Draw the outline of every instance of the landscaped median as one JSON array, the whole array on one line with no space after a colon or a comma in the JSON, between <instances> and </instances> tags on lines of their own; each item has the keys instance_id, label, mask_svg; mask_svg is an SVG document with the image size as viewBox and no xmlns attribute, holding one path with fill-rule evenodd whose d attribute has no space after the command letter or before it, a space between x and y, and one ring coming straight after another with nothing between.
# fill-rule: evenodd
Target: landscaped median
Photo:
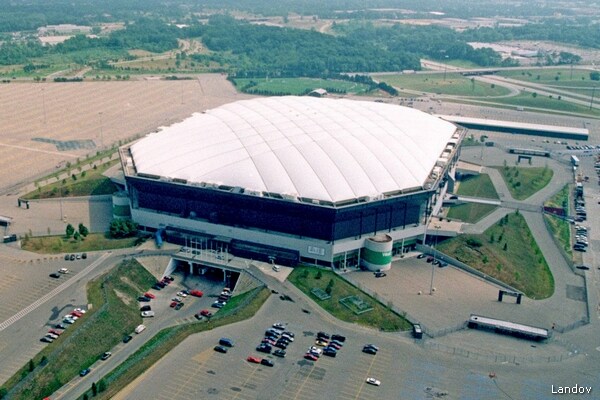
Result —
<instances>
[{"instance_id":1,"label":"landscaped median","mask_svg":"<svg viewBox=\"0 0 600 400\"><path fill-rule=\"evenodd\" d=\"M528 297L534 299L544 299L550 297L554 291L554 280L548 265L531 232L525 220L517 211L502 218L481 235L471 235L467 234L446 240L437 244L436 249L480 271L505 283L521 291Z\"/></svg>"},{"instance_id":2,"label":"landscaped median","mask_svg":"<svg viewBox=\"0 0 600 400\"><path fill-rule=\"evenodd\" d=\"M122 341L124 335L131 334L141 322L137 297L155 283L156 279L135 260L125 260L111 271L88 284L88 300L93 306L80 321L65 330L61 336L35 356L31 363L25 366L6 382L0 390L0 399L7 395L12 399L41 399L53 393L72 379L83 369L88 367L97 361L103 352L108 351ZM140 349L95 385L99 398L110 398L128 383L142 373L189 335L249 318L254 315L271 293L263 287L234 297L208 323L202 322L187 324L165 329L152 338Z\"/></svg>"},{"instance_id":3,"label":"landscaped median","mask_svg":"<svg viewBox=\"0 0 600 400\"><path fill-rule=\"evenodd\" d=\"M553 170L548 167L510 167L506 165L504 167L495 167L500 173L504 180L513 198L517 200L525 200L546 186L551 180L553 176Z\"/></svg>"},{"instance_id":4,"label":"landscaped median","mask_svg":"<svg viewBox=\"0 0 600 400\"><path fill-rule=\"evenodd\" d=\"M324 309L340 320L376 328L385 331L392 331L407 330L413 327L411 323L377 300L363 292L332 271L306 266L299 266L289 275L288 280L292 283Z\"/></svg>"},{"instance_id":5,"label":"landscaped median","mask_svg":"<svg viewBox=\"0 0 600 400\"><path fill-rule=\"evenodd\" d=\"M488 174L480 174L469 176L462 179L459 183L457 193L458 195L494 199L499 199L498 195ZM452 219L457 219L464 222L471 223L475 223L496 209L497 207L489 204L475 203L465 203L451 206L447 214L447 218Z\"/></svg>"},{"instance_id":6,"label":"landscaped median","mask_svg":"<svg viewBox=\"0 0 600 400\"><path fill-rule=\"evenodd\" d=\"M58 339L44 348L33 360L33 372L28 365L24 367L2 387L8 391L10 399L41 399L51 394L68 382L82 370L96 362L104 351L108 351L120 342L125 334L133 332L134 328L142 322L136 297L155 282L155 278L149 273L135 260L126 260L108 273L88 283L88 302L93 305L83 317L64 331Z\"/></svg>"},{"instance_id":7,"label":"landscaped median","mask_svg":"<svg viewBox=\"0 0 600 400\"><path fill-rule=\"evenodd\" d=\"M192 334L198 333L244 320L253 317L271 294L269 290L263 286L232 298L230 302L211 318L209 323L202 322L180 325L164 329L146 343L137 351L103 378L98 384L106 389L96 397L99 399L110 399L126 386Z\"/></svg>"}]
</instances>

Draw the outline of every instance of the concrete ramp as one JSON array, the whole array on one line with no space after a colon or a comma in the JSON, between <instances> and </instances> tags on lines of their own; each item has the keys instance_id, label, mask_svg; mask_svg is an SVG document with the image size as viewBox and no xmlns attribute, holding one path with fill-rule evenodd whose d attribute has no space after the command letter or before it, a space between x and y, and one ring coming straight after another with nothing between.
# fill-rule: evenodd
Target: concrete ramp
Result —
<instances>
[{"instance_id":1,"label":"concrete ramp","mask_svg":"<svg viewBox=\"0 0 600 400\"><path fill-rule=\"evenodd\" d=\"M158 256L141 256L135 257L138 262L159 281L162 277L172 257L164 255L160 255Z\"/></svg>"}]
</instances>

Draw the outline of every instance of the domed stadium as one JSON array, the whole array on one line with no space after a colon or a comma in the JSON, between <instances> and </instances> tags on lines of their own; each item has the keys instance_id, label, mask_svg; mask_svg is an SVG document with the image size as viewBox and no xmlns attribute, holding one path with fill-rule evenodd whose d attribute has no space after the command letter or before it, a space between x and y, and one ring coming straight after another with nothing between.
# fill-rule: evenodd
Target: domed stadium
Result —
<instances>
[{"instance_id":1,"label":"domed stadium","mask_svg":"<svg viewBox=\"0 0 600 400\"><path fill-rule=\"evenodd\" d=\"M414 109L384 103L338 99L287 96L242 100L200 113L151 134L120 149L133 220L151 230L161 229L174 238L198 236L227 246L229 253L290 265L301 262L340 267L362 265L375 270L387 267L393 253L405 251L423 234L432 203L452 180L451 171L458 158L460 142L464 133L451 123ZM377 250L369 249L371 243L377 243Z\"/></svg>"}]
</instances>

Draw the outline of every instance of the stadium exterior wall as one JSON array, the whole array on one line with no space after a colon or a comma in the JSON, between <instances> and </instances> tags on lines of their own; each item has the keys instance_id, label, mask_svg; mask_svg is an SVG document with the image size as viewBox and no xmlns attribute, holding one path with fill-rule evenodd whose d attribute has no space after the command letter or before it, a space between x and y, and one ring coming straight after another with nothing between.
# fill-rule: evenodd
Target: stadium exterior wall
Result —
<instances>
[{"instance_id":1,"label":"stadium exterior wall","mask_svg":"<svg viewBox=\"0 0 600 400\"><path fill-rule=\"evenodd\" d=\"M274 232L252 230L222 225L157 213L151 210L132 209L132 218L142 226L154 229L167 226L173 228L191 231L207 235L234 238L238 240L261 244L267 246L274 246L298 251L302 259L315 260L328 264L332 263L334 256L363 248L367 239L372 236L366 236L331 242L303 237L295 237ZM401 239L420 237L424 234L425 225L410 226L405 229L395 229L390 232L383 232L391 237L394 242L403 240Z\"/></svg>"},{"instance_id":2,"label":"stadium exterior wall","mask_svg":"<svg viewBox=\"0 0 600 400\"><path fill-rule=\"evenodd\" d=\"M208 222L213 224L257 230L273 231L290 235L306 237L331 242L342 239L374 234L398 228L403 229L423 222L425 210L431 196L431 191L423 191L387 199L354 204L342 207L332 207L261 197L187 185L134 177L127 177L127 183L133 210L138 209L153 210L159 214L175 216Z\"/></svg>"}]
</instances>

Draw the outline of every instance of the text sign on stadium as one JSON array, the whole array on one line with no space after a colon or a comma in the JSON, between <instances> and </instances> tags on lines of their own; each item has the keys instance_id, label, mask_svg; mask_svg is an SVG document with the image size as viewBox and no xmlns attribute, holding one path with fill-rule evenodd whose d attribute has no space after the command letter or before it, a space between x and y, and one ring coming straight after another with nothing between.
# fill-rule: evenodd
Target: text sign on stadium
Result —
<instances>
[{"instance_id":1,"label":"text sign on stadium","mask_svg":"<svg viewBox=\"0 0 600 400\"><path fill-rule=\"evenodd\" d=\"M322 256L325 254L325 250L326 249L315 246L308 246L308 253Z\"/></svg>"}]
</instances>

